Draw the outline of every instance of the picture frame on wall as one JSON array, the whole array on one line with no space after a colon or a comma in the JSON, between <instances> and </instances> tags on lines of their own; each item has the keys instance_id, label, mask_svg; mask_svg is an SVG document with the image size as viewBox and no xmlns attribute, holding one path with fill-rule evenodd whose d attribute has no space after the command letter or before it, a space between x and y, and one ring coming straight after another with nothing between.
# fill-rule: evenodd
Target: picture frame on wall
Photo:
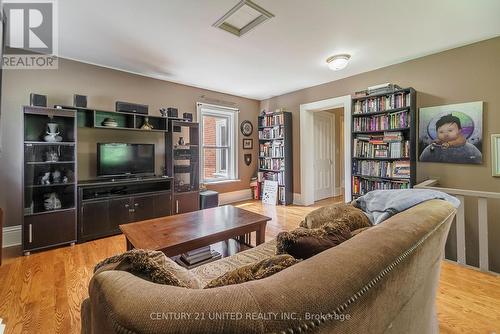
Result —
<instances>
[{"instance_id":1,"label":"picture frame on wall","mask_svg":"<svg viewBox=\"0 0 500 334\"><path fill-rule=\"evenodd\" d=\"M253 139L243 139L243 149L253 149Z\"/></svg>"},{"instance_id":2,"label":"picture frame on wall","mask_svg":"<svg viewBox=\"0 0 500 334\"><path fill-rule=\"evenodd\" d=\"M452 163L469 164L480 164L484 161L482 152L483 146L482 142L483 130L483 101L420 108L419 113L419 161L424 162Z\"/></svg>"},{"instance_id":3,"label":"picture frame on wall","mask_svg":"<svg viewBox=\"0 0 500 334\"><path fill-rule=\"evenodd\" d=\"M496 177L500 177L500 134L492 134L491 136L492 162L492 176Z\"/></svg>"}]
</instances>

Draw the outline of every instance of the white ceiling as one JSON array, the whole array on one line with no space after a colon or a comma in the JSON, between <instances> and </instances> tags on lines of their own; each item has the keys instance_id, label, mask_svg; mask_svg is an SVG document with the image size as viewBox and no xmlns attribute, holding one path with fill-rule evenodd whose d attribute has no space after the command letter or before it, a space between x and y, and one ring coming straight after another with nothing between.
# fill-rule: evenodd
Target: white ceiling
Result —
<instances>
[{"instance_id":1,"label":"white ceiling","mask_svg":"<svg viewBox=\"0 0 500 334\"><path fill-rule=\"evenodd\" d=\"M286 0L254 0L276 16L240 38L211 26L240 0L59 0L59 56L166 80L257 99L261 99L335 80L396 63L500 35L500 1L496 0ZM352 54L351 62L346 69L336 72L329 70L325 64L326 57L339 53Z\"/></svg>"}]
</instances>

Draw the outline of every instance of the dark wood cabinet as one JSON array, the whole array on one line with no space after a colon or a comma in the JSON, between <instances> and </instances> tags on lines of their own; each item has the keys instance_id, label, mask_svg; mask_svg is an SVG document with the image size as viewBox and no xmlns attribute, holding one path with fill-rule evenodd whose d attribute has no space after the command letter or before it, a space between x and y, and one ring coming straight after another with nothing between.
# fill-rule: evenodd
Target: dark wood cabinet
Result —
<instances>
[{"instance_id":1,"label":"dark wood cabinet","mask_svg":"<svg viewBox=\"0 0 500 334\"><path fill-rule=\"evenodd\" d=\"M109 201L99 201L93 202L83 203L80 209L80 215L79 219L88 223L84 224L81 224L79 234L84 235L91 237L97 237L102 235L106 235L110 228L109 223Z\"/></svg>"},{"instance_id":2,"label":"dark wood cabinet","mask_svg":"<svg viewBox=\"0 0 500 334\"><path fill-rule=\"evenodd\" d=\"M132 218L133 214L132 210L133 204L131 198L122 198L118 199L113 199L109 200L109 231L115 234L120 232L119 225L128 223L134 220Z\"/></svg>"},{"instance_id":3,"label":"dark wood cabinet","mask_svg":"<svg viewBox=\"0 0 500 334\"><path fill-rule=\"evenodd\" d=\"M27 255L32 251L64 244L71 244L76 242L76 188L77 162L76 145L77 141L75 112L71 110L29 106L24 106L23 111L24 134L23 149L23 244L23 252Z\"/></svg>"},{"instance_id":4,"label":"dark wood cabinet","mask_svg":"<svg viewBox=\"0 0 500 334\"><path fill-rule=\"evenodd\" d=\"M173 203L173 213L178 214L186 213L194 211L199 210L199 194L198 190L193 192L175 193Z\"/></svg>"},{"instance_id":5,"label":"dark wood cabinet","mask_svg":"<svg viewBox=\"0 0 500 334\"><path fill-rule=\"evenodd\" d=\"M78 241L81 242L120 233L119 225L171 215L172 209L171 179L157 178L141 181L107 182L100 182L88 183L79 185L78 198L79 207L78 230Z\"/></svg>"},{"instance_id":6,"label":"dark wood cabinet","mask_svg":"<svg viewBox=\"0 0 500 334\"><path fill-rule=\"evenodd\" d=\"M76 238L76 231L74 222L75 210L73 209L47 214L43 214L26 216L24 220L23 233L23 239L24 251L27 252L63 244L72 243Z\"/></svg>"},{"instance_id":7,"label":"dark wood cabinet","mask_svg":"<svg viewBox=\"0 0 500 334\"><path fill-rule=\"evenodd\" d=\"M155 204L157 195L150 196L142 196L138 197L130 198L131 209L128 211L131 212L130 218L134 221L139 221L151 219L156 218L161 216L155 211Z\"/></svg>"}]
</instances>

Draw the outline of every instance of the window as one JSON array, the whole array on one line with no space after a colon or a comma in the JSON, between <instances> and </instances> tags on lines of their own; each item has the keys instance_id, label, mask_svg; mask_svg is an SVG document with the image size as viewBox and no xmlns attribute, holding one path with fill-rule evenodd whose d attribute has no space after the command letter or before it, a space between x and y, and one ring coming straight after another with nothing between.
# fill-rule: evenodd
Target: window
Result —
<instances>
[{"instance_id":1,"label":"window","mask_svg":"<svg viewBox=\"0 0 500 334\"><path fill-rule=\"evenodd\" d=\"M237 179L237 136L236 129L238 110L219 106L198 103L198 119L200 120L201 150L201 166L203 182L208 183Z\"/></svg>"}]
</instances>

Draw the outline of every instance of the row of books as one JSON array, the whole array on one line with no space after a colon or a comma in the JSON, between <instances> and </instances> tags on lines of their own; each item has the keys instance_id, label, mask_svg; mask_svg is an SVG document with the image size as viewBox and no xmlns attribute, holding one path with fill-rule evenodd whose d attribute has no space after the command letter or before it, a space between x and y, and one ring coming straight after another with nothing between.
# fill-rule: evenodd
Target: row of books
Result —
<instances>
[{"instance_id":1,"label":"row of books","mask_svg":"<svg viewBox=\"0 0 500 334\"><path fill-rule=\"evenodd\" d=\"M259 168L264 169L276 170L276 171L285 169L285 163L284 159L278 158L262 158L260 159L259 160Z\"/></svg>"},{"instance_id":2,"label":"row of books","mask_svg":"<svg viewBox=\"0 0 500 334\"><path fill-rule=\"evenodd\" d=\"M259 126L265 127L272 126L279 126L284 124L284 115L282 114L275 114L271 115L264 115L264 116L260 118L260 122Z\"/></svg>"},{"instance_id":3,"label":"row of books","mask_svg":"<svg viewBox=\"0 0 500 334\"><path fill-rule=\"evenodd\" d=\"M272 128L267 128L259 130L259 139L282 139L284 136L284 128L282 127L276 127Z\"/></svg>"},{"instance_id":4,"label":"row of books","mask_svg":"<svg viewBox=\"0 0 500 334\"><path fill-rule=\"evenodd\" d=\"M396 161L392 162L384 161L363 161L353 160L353 174L375 177L398 178L410 178L410 161Z\"/></svg>"},{"instance_id":5,"label":"row of books","mask_svg":"<svg viewBox=\"0 0 500 334\"><path fill-rule=\"evenodd\" d=\"M377 112L406 107L409 107L411 104L411 98L410 93L395 93L397 94L392 94L359 100L354 103L354 113L357 114Z\"/></svg>"},{"instance_id":6,"label":"row of books","mask_svg":"<svg viewBox=\"0 0 500 334\"><path fill-rule=\"evenodd\" d=\"M410 142L406 140L398 142L393 142L378 144L374 144L370 142L364 140L360 140L358 137L353 140L353 157L362 158L408 158L410 153Z\"/></svg>"},{"instance_id":7,"label":"row of books","mask_svg":"<svg viewBox=\"0 0 500 334\"><path fill-rule=\"evenodd\" d=\"M410 123L410 115L408 111L403 111L395 113L374 116L368 117L359 117L353 118L354 130L355 132L360 131L377 131L386 130L409 127Z\"/></svg>"},{"instance_id":8,"label":"row of books","mask_svg":"<svg viewBox=\"0 0 500 334\"><path fill-rule=\"evenodd\" d=\"M283 141L274 141L276 142L268 143L270 142L263 143L259 145L259 157L284 157L284 148Z\"/></svg>"},{"instance_id":9,"label":"row of books","mask_svg":"<svg viewBox=\"0 0 500 334\"><path fill-rule=\"evenodd\" d=\"M285 178L284 171L279 171L281 172L258 172L257 175L257 181L260 182L264 182L264 180L278 181L278 185L280 186L284 186L285 184Z\"/></svg>"},{"instance_id":10,"label":"row of books","mask_svg":"<svg viewBox=\"0 0 500 334\"><path fill-rule=\"evenodd\" d=\"M385 181L373 180L360 177L356 176L353 176L352 185L352 190L354 195L363 195L370 191L375 190L401 189L409 189L410 185L409 181Z\"/></svg>"}]
</instances>

